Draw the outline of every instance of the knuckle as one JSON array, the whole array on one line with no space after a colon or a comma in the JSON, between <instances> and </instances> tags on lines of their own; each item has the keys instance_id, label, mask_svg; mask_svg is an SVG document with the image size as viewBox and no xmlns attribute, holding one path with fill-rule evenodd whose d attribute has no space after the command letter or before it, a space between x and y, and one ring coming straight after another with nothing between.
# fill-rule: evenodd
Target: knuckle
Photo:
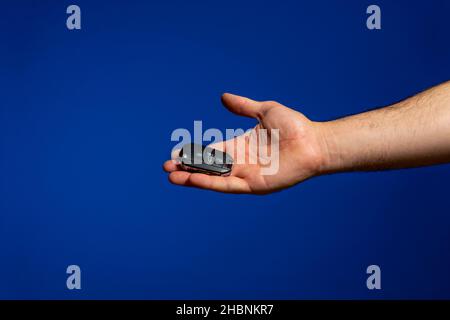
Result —
<instances>
[{"instance_id":1,"label":"knuckle","mask_svg":"<svg viewBox=\"0 0 450 320\"><path fill-rule=\"evenodd\" d=\"M276 107L281 105L281 104L275 101L271 100L263 102L263 105L270 108L271 107Z\"/></svg>"}]
</instances>

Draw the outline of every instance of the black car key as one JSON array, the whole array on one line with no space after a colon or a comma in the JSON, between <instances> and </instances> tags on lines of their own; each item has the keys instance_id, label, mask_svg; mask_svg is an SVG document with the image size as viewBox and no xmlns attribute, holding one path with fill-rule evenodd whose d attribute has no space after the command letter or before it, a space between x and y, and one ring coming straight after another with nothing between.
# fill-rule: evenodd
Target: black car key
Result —
<instances>
[{"instance_id":1,"label":"black car key","mask_svg":"<svg viewBox=\"0 0 450 320\"><path fill-rule=\"evenodd\" d=\"M203 173L211 175L218 175L225 176L230 174L233 166L233 160L231 156L226 153L216 149L198 144L191 143L183 146L179 154L180 165L182 169L187 171Z\"/></svg>"}]
</instances>

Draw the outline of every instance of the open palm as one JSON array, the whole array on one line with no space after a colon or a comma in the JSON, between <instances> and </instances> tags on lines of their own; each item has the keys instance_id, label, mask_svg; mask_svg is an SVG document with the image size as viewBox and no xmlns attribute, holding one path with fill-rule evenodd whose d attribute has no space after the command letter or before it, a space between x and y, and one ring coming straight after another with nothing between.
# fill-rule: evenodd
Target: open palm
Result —
<instances>
[{"instance_id":1,"label":"open palm","mask_svg":"<svg viewBox=\"0 0 450 320\"><path fill-rule=\"evenodd\" d=\"M221 192L236 193L245 193L264 194L280 190L300 182L318 173L323 161L322 138L317 123L311 121L299 112L272 101L259 102L247 98L225 93L222 97L222 102L230 111L236 114L257 119L259 123L250 131L243 135L235 138L230 141L217 143L210 147L227 151L235 160L238 155L245 154L245 161L240 161L234 165L230 176L224 177L182 171L174 160L165 161L163 168L169 173L169 180L174 184L208 189ZM273 170L264 170L274 164L267 164L264 155L258 147L270 147L271 135L271 129L279 129L279 150L271 150L270 158L278 157L278 166ZM259 143L250 143L251 139L257 136L259 129L266 129L269 134L269 138L266 145ZM252 157L257 161L249 161Z\"/></svg>"}]
</instances>

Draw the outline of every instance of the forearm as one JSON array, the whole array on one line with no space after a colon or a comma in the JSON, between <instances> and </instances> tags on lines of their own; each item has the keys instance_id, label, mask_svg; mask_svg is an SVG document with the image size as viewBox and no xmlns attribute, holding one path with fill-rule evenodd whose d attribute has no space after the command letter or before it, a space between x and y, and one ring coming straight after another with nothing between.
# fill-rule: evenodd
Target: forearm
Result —
<instances>
[{"instance_id":1,"label":"forearm","mask_svg":"<svg viewBox=\"0 0 450 320\"><path fill-rule=\"evenodd\" d=\"M447 82L401 102L391 106L336 120L319 124L322 134L324 154L324 163L321 169L323 173L358 170L376 170L422 166L441 163L450 162L450 82Z\"/></svg>"}]
</instances>

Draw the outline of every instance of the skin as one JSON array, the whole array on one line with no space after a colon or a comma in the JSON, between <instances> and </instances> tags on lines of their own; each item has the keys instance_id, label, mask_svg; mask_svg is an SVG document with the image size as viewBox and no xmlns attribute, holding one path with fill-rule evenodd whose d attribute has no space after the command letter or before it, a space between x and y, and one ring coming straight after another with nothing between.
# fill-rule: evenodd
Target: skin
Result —
<instances>
[{"instance_id":1,"label":"skin","mask_svg":"<svg viewBox=\"0 0 450 320\"><path fill-rule=\"evenodd\" d=\"M279 170L274 175L262 175L260 157L257 164L234 164L231 176L223 177L181 171L175 160L167 160L162 167L169 173L169 181L177 185L194 187L229 193L242 193L265 194L285 189L312 177L326 174L349 171L363 171L393 169L423 166L450 162L450 81L449 81L396 104L383 108L327 122L319 122L311 121L301 113L273 101L258 102L244 97L226 93L222 97L222 102L228 110L238 115L257 119L258 123L252 131L225 143L216 144L211 147L224 150L236 158L236 152L244 152L247 160L252 155L258 157L258 152L248 140L261 129L279 129ZM229 148L231 142L236 148Z\"/></svg>"}]
</instances>

